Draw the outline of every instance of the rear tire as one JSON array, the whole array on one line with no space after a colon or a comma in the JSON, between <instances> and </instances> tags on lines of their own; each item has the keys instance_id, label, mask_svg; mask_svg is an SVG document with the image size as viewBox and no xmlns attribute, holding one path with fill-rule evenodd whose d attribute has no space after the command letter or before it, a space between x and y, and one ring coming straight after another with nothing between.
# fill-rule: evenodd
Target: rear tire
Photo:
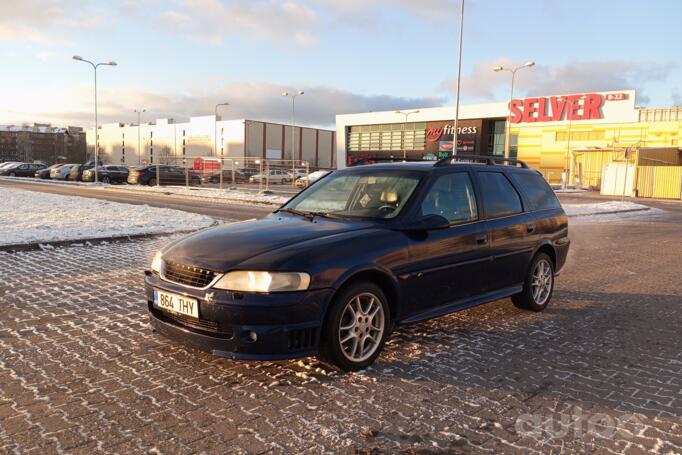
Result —
<instances>
[{"instance_id":1,"label":"rear tire","mask_svg":"<svg viewBox=\"0 0 682 455\"><path fill-rule=\"evenodd\" d=\"M8 176L12 177L16 177L16 173L12 172L8 174L10 175Z\"/></svg>"},{"instance_id":2,"label":"rear tire","mask_svg":"<svg viewBox=\"0 0 682 455\"><path fill-rule=\"evenodd\" d=\"M377 286L369 282L360 281L342 288L334 298L327 314L321 335L321 343L320 356L323 360L335 365L344 371L356 371L367 367L372 364L379 355L390 332L390 313L386 298L382 290Z\"/></svg>"},{"instance_id":3,"label":"rear tire","mask_svg":"<svg viewBox=\"0 0 682 455\"><path fill-rule=\"evenodd\" d=\"M106 183L107 184L111 183L110 178L108 176L104 176L102 179L102 183Z\"/></svg>"},{"instance_id":4,"label":"rear tire","mask_svg":"<svg viewBox=\"0 0 682 455\"><path fill-rule=\"evenodd\" d=\"M522 292L511 297L513 303L516 307L537 312L544 310L549 303L552 297L554 286L554 267L551 259L546 253L539 253L533 259L530 266L524 283L524 287Z\"/></svg>"}]
</instances>

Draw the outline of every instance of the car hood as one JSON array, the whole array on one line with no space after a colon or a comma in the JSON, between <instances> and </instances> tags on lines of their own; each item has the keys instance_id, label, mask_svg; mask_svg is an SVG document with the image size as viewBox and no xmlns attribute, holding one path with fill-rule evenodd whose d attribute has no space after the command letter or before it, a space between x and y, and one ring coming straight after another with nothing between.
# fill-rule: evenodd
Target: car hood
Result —
<instances>
[{"instance_id":1,"label":"car hood","mask_svg":"<svg viewBox=\"0 0 682 455\"><path fill-rule=\"evenodd\" d=\"M263 219L226 224L197 232L174 242L166 247L163 251L164 260L190 265L221 272L236 268L241 263L259 255L302 242L308 242L305 247L310 247L309 240L322 239L333 235L377 227L374 222L341 220L316 217L313 221L294 214L272 214Z\"/></svg>"}]
</instances>

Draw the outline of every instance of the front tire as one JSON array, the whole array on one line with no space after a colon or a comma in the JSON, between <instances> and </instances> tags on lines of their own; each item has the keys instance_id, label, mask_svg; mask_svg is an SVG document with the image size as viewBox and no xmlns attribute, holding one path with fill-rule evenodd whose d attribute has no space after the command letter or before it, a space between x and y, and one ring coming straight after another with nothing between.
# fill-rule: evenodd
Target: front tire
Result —
<instances>
[{"instance_id":1,"label":"front tire","mask_svg":"<svg viewBox=\"0 0 682 455\"><path fill-rule=\"evenodd\" d=\"M519 308L538 312L544 310L550 302L553 293L554 285L554 267L551 259L546 253L539 253L534 258L530 266L524 284L523 292L512 296L512 303Z\"/></svg>"},{"instance_id":2,"label":"front tire","mask_svg":"<svg viewBox=\"0 0 682 455\"><path fill-rule=\"evenodd\" d=\"M150 178L148 181L148 185L151 186L155 186L156 184L156 179L154 178Z\"/></svg>"},{"instance_id":3,"label":"front tire","mask_svg":"<svg viewBox=\"0 0 682 455\"><path fill-rule=\"evenodd\" d=\"M363 369L372 364L379 355L390 331L390 315L386 297L380 287L368 282L357 282L344 288L335 296L327 316L322 333L321 345L321 357L325 360L346 371L355 371Z\"/></svg>"}]
</instances>

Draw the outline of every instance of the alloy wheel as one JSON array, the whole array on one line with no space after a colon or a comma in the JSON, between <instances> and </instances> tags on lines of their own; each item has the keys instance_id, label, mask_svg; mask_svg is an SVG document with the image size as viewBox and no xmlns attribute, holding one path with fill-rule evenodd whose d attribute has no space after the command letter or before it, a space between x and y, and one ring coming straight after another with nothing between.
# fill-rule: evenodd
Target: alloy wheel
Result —
<instances>
[{"instance_id":1,"label":"alloy wheel","mask_svg":"<svg viewBox=\"0 0 682 455\"><path fill-rule=\"evenodd\" d=\"M533 273L531 284L532 297L536 304L543 305L547 302L552 290L552 280L553 280L551 264L545 259L541 259L536 264Z\"/></svg>"},{"instance_id":2,"label":"alloy wheel","mask_svg":"<svg viewBox=\"0 0 682 455\"><path fill-rule=\"evenodd\" d=\"M369 292L363 292L351 298L346 304L343 310L338 331L338 338L343 355L349 360L356 362L361 362L371 357L379 347L385 330L385 316L382 304L377 296Z\"/></svg>"}]
</instances>

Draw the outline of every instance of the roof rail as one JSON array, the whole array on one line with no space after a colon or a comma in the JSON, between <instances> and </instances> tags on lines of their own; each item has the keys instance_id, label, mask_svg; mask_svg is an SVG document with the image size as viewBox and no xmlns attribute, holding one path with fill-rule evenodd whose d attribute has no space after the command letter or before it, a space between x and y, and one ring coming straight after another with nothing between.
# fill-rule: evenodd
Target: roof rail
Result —
<instances>
[{"instance_id":1,"label":"roof rail","mask_svg":"<svg viewBox=\"0 0 682 455\"><path fill-rule=\"evenodd\" d=\"M435 162L434 160L428 160L413 158L391 157L365 157L351 163L349 167L366 164L368 161L387 162L422 162L426 161Z\"/></svg>"},{"instance_id":2,"label":"roof rail","mask_svg":"<svg viewBox=\"0 0 682 455\"><path fill-rule=\"evenodd\" d=\"M498 163L507 163L515 165L513 166L519 165L523 168L528 168L527 164L523 161L517 159L484 155L475 155L460 154L456 155L448 156L438 160L433 167L437 167L449 165L452 160L461 161L482 161L489 165L494 165Z\"/></svg>"}]
</instances>

